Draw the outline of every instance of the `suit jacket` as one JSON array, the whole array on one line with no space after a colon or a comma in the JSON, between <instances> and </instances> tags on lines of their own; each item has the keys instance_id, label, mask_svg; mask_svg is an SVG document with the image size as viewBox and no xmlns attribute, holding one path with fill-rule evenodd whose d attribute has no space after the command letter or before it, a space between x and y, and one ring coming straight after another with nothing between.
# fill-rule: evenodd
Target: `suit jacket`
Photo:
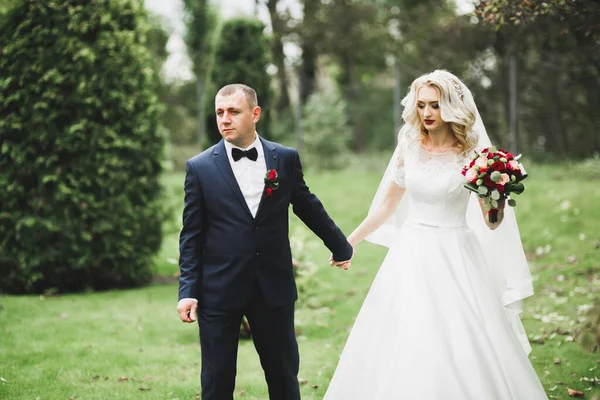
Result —
<instances>
[{"instance_id":1,"label":"suit jacket","mask_svg":"<svg viewBox=\"0 0 600 400\"><path fill-rule=\"evenodd\" d=\"M289 227L288 209L291 203L294 212L323 242L332 253L335 260L343 261L352 258L352 248L341 231L330 218L318 198L311 193L304 180L302 168L297 151L261 138L267 169L275 169L279 176L279 187L270 198L264 194L255 217L251 214L233 173L222 141L187 161L186 168L183 226L180 236L180 273L179 298L197 298L200 305L208 308L229 309L243 308L249 301L257 282L267 305L273 307L283 306L294 302L297 298L288 233Z\"/></svg>"}]
</instances>

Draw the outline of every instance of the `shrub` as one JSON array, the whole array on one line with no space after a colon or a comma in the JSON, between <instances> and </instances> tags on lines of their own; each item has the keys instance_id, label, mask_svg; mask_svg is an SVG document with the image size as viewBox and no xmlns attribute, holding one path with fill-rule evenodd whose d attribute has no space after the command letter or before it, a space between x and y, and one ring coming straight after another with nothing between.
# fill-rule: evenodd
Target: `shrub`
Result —
<instances>
[{"instance_id":1,"label":"shrub","mask_svg":"<svg viewBox=\"0 0 600 400\"><path fill-rule=\"evenodd\" d=\"M145 43L149 25L141 1L133 0L23 0L0 19L0 188L0 292L15 293L54 291L71 291L133 286L147 283L151 278L150 260L161 244L160 172L163 141L157 130L157 73Z\"/></svg>"},{"instance_id":2,"label":"shrub","mask_svg":"<svg viewBox=\"0 0 600 400\"><path fill-rule=\"evenodd\" d=\"M303 165L312 168L327 168L331 169L342 168L347 164L348 156L351 151L349 145L352 135L352 131L348 123L346 108L346 103L337 90L331 89L324 92L316 92L312 94L304 109L304 118L302 122L302 155Z\"/></svg>"}]
</instances>

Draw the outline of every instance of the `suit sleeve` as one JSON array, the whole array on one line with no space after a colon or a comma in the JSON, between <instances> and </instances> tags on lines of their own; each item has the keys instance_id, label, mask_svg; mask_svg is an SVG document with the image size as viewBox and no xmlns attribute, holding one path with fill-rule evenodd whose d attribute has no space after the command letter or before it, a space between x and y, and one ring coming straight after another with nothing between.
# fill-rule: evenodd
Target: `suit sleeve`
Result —
<instances>
[{"instance_id":1,"label":"suit sleeve","mask_svg":"<svg viewBox=\"0 0 600 400\"><path fill-rule=\"evenodd\" d=\"M188 160L186 164L186 175L184 188L185 192L183 216L183 227L180 234L179 241L179 249L180 253L179 262L180 275L179 276L179 300L186 298L198 298L198 286L202 271L202 251L204 244L204 226L206 215L200 183L192 163Z\"/></svg>"},{"instance_id":2,"label":"suit sleeve","mask_svg":"<svg viewBox=\"0 0 600 400\"><path fill-rule=\"evenodd\" d=\"M352 257L353 251L352 247L348 242L345 236L329 216L320 201L309 189L304 180L302 168L298 153L294 151L294 185L292 197L293 212L322 240L325 245L332 253L334 261L344 261L348 260Z\"/></svg>"}]
</instances>

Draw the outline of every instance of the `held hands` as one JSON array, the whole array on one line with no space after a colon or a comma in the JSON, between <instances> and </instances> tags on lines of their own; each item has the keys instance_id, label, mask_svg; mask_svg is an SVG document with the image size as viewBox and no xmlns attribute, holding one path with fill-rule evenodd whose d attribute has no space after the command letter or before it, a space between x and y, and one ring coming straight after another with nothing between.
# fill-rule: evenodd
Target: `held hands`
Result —
<instances>
[{"instance_id":1,"label":"held hands","mask_svg":"<svg viewBox=\"0 0 600 400\"><path fill-rule=\"evenodd\" d=\"M350 260L342 261L334 261L333 259L333 255L330 256L329 261L330 266L335 266L341 269L348 270L350 269L352 259L353 259L355 253L354 246L353 248L353 252L352 257Z\"/></svg>"},{"instance_id":2,"label":"held hands","mask_svg":"<svg viewBox=\"0 0 600 400\"><path fill-rule=\"evenodd\" d=\"M181 318L182 322L191 323L196 321L196 315L198 302L190 299L183 299L179 301L177 306L177 310Z\"/></svg>"}]
</instances>

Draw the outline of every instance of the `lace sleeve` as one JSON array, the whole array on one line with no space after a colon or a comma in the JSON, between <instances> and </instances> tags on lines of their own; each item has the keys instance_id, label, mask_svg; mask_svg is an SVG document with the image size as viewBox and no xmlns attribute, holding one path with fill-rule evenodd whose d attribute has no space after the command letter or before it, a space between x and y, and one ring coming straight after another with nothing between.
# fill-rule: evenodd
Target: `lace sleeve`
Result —
<instances>
[{"instance_id":1,"label":"lace sleeve","mask_svg":"<svg viewBox=\"0 0 600 400\"><path fill-rule=\"evenodd\" d=\"M397 153L395 156L395 169L392 178L393 182L397 184L399 187L404 188L406 187L405 180L405 165L404 158L405 148L402 144L398 146Z\"/></svg>"}]
</instances>

